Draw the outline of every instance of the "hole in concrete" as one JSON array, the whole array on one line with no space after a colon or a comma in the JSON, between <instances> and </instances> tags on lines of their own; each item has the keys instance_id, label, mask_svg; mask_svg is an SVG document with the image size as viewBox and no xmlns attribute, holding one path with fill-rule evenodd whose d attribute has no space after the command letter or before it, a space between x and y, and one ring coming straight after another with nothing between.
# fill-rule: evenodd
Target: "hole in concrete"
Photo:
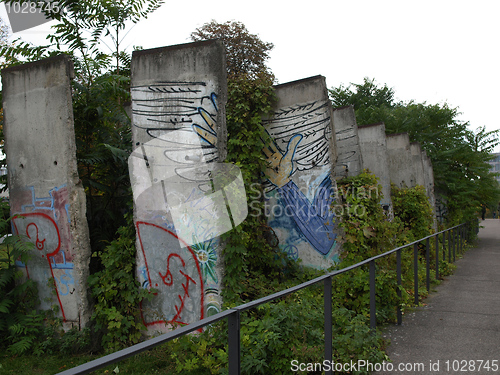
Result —
<instances>
[{"instance_id":1,"label":"hole in concrete","mask_svg":"<svg viewBox=\"0 0 500 375\"><path fill-rule=\"evenodd\" d=\"M24 168L24 165L22 164L19 165L21 166L19 167Z\"/></svg>"},{"instance_id":2,"label":"hole in concrete","mask_svg":"<svg viewBox=\"0 0 500 375\"><path fill-rule=\"evenodd\" d=\"M57 161L54 161L54 165L57 165L58 164Z\"/></svg>"}]
</instances>

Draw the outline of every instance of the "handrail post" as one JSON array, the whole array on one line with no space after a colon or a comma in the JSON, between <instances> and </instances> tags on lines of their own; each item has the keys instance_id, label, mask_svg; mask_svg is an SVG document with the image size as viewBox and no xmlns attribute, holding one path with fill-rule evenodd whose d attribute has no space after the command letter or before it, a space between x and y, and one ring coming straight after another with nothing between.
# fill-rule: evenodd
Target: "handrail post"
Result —
<instances>
[{"instance_id":1,"label":"handrail post","mask_svg":"<svg viewBox=\"0 0 500 375\"><path fill-rule=\"evenodd\" d=\"M439 234L436 234L435 239L435 250L436 252L435 257L435 267L436 271L435 276L436 280L439 280Z\"/></svg>"},{"instance_id":2,"label":"handrail post","mask_svg":"<svg viewBox=\"0 0 500 375\"><path fill-rule=\"evenodd\" d=\"M332 277L330 276L324 280L324 327L325 345L324 349L325 359L328 363L331 363L333 356L333 348L332 315ZM332 369L325 371L325 375L332 375Z\"/></svg>"},{"instance_id":3,"label":"handrail post","mask_svg":"<svg viewBox=\"0 0 500 375\"><path fill-rule=\"evenodd\" d=\"M451 263L451 230L448 230L448 263Z\"/></svg>"},{"instance_id":4,"label":"handrail post","mask_svg":"<svg viewBox=\"0 0 500 375\"><path fill-rule=\"evenodd\" d=\"M443 232L443 239L442 237L443 243L443 259L441 260L446 261L446 232Z\"/></svg>"},{"instance_id":5,"label":"handrail post","mask_svg":"<svg viewBox=\"0 0 500 375\"><path fill-rule=\"evenodd\" d=\"M426 287L428 293L430 289L430 240L428 237L426 240Z\"/></svg>"},{"instance_id":6,"label":"handrail post","mask_svg":"<svg viewBox=\"0 0 500 375\"><path fill-rule=\"evenodd\" d=\"M464 246L465 232L465 224L464 224L459 228L461 229L460 244L460 251L463 255L464 250Z\"/></svg>"},{"instance_id":7,"label":"handrail post","mask_svg":"<svg viewBox=\"0 0 500 375\"><path fill-rule=\"evenodd\" d=\"M376 329L376 285L375 280L376 282L375 265L375 261L371 260L369 264L370 289L370 328L372 329Z\"/></svg>"},{"instance_id":8,"label":"handrail post","mask_svg":"<svg viewBox=\"0 0 500 375\"><path fill-rule=\"evenodd\" d=\"M401 266L401 249L396 251L397 263L397 294L398 298L397 315L397 325L401 325L402 323L401 299L402 295L401 288L402 283Z\"/></svg>"},{"instance_id":9,"label":"handrail post","mask_svg":"<svg viewBox=\"0 0 500 375\"><path fill-rule=\"evenodd\" d=\"M456 256L457 240L457 233L456 228L453 228L452 230L452 234L453 252L453 262L457 261L456 260Z\"/></svg>"},{"instance_id":10,"label":"handrail post","mask_svg":"<svg viewBox=\"0 0 500 375\"><path fill-rule=\"evenodd\" d=\"M239 310L235 310L235 312L228 316L228 371L229 375L240 375L240 314Z\"/></svg>"},{"instance_id":11,"label":"handrail post","mask_svg":"<svg viewBox=\"0 0 500 375\"><path fill-rule=\"evenodd\" d=\"M462 254L462 225L460 225L458 229L458 251L459 255Z\"/></svg>"},{"instance_id":12,"label":"handrail post","mask_svg":"<svg viewBox=\"0 0 500 375\"><path fill-rule=\"evenodd\" d=\"M415 305L418 305L419 301L418 290L418 280L419 282L418 275L418 243L415 243L414 246L414 297Z\"/></svg>"}]
</instances>

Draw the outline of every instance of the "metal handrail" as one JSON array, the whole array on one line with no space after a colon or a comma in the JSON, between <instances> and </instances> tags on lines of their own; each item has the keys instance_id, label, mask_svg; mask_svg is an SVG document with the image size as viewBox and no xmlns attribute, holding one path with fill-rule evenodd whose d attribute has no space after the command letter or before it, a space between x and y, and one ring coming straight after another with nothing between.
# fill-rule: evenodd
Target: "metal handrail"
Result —
<instances>
[{"instance_id":1,"label":"metal handrail","mask_svg":"<svg viewBox=\"0 0 500 375\"><path fill-rule=\"evenodd\" d=\"M342 269L338 269L293 287L232 308L140 343L59 373L58 375L66 375L87 374L102 368L158 346L178 337L182 336L223 319L228 318L228 370L230 375L240 375L240 313L244 311L286 296L320 282L324 281L325 335L325 360L332 361L332 277L347 272L367 264L369 265L370 294L370 328L376 329L375 279L376 275L375 260L397 253L397 284L401 286L401 251L413 245L414 251L415 303L418 304L418 244L426 240L426 286L428 291L430 287L429 267L430 263L429 254L429 243L431 238L435 236L436 246L436 279L439 279L439 235L443 233L443 260L446 256L445 242L446 232L448 232L448 261L455 260L457 247L460 252L463 248L463 241L468 235L469 223L463 223L393 249ZM398 305L397 318L397 325L402 323L402 312ZM401 292L398 287L397 295L401 298ZM330 375L332 371L327 371L324 375Z\"/></svg>"}]
</instances>

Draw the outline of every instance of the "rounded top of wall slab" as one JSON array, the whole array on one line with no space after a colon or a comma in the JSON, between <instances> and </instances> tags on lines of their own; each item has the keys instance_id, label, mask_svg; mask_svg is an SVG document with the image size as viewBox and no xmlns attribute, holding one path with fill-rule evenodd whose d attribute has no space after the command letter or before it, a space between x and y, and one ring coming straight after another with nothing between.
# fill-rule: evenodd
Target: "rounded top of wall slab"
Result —
<instances>
[{"instance_id":1,"label":"rounded top of wall slab","mask_svg":"<svg viewBox=\"0 0 500 375\"><path fill-rule=\"evenodd\" d=\"M274 85L274 88L279 88L284 87L290 85L294 85L307 82L308 81L320 80L320 79L324 81L325 79L325 77L321 75L317 75L315 76L309 77L301 79L288 82L280 84Z\"/></svg>"},{"instance_id":2,"label":"rounded top of wall slab","mask_svg":"<svg viewBox=\"0 0 500 375\"><path fill-rule=\"evenodd\" d=\"M385 127L385 123L383 122L379 122L377 123L362 125L358 125L358 129L365 128L373 127L377 126L381 126L381 125Z\"/></svg>"},{"instance_id":3,"label":"rounded top of wall slab","mask_svg":"<svg viewBox=\"0 0 500 375\"><path fill-rule=\"evenodd\" d=\"M5 68L1 70L2 76L8 73L17 71L21 71L39 66L43 66L60 63L60 62L68 64L68 75L72 80L74 77L74 69L73 62L69 55L62 53L58 55L46 58L35 61L22 64Z\"/></svg>"}]
</instances>

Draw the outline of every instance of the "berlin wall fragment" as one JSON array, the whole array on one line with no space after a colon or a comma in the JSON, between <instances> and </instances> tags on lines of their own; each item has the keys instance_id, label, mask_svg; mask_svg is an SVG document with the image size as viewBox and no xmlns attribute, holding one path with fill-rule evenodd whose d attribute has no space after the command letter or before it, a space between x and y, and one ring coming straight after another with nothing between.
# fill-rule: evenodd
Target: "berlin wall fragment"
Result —
<instances>
[{"instance_id":1,"label":"berlin wall fragment","mask_svg":"<svg viewBox=\"0 0 500 375\"><path fill-rule=\"evenodd\" d=\"M220 41L206 41L133 52L131 74L133 152L129 159L129 168L134 198L134 216L137 235L137 276L143 287L155 289L152 301L142 305L142 319L150 331L166 331L173 324L188 324L219 312L221 308L220 292L222 277L221 243L218 236L242 222L247 214L245 192L239 169L232 165L222 163L226 155L225 107L227 91L225 55Z\"/></svg>"},{"instance_id":2,"label":"berlin wall fragment","mask_svg":"<svg viewBox=\"0 0 500 375\"><path fill-rule=\"evenodd\" d=\"M413 164L413 170L415 178L415 184L425 187L424 172L422 149L420 143L416 142L410 142L410 151L412 156Z\"/></svg>"},{"instance_id":3,"label":"berlin wall fragment","mask_svg":"<svg viewBox=\"0 0 500 375\"><path fill-rule=\"evenodd\" d=\"M432 165L424 150L422 150L420 144L417 142L410 143L408 133L387 135L387 151L391 181L400 187L407 187L411 188L420 185L424 187L431 206L434 212L437 212L434 193L434 182ZM433 228L437 227L435 219Z\"/></svg>"},{"instance_id":4,"label":"berlin wall fragment","mask_svg":"<svg viewBox=\"0 0 500 375\"><path fill-rule=\"evenodd\" d=\"M328 268L338 259L337 232L336 218L332 206L335 202L336 183L333 175L336 161L335 131L332 119L332 109L329 101L324 77L317 76L275 86L278 101L272 116L262 121L273 141L269 146L264 148L264 153L272 164L267 173L269 180L265 183L266 205L269 225L277 235L281 249L293 259L301 258L304 264L318 268Z\"/></svg>"},{"instance_id":5,"label":"berlin wall fragment","mask_svg":"<svg viewBox=\"0 0 500 375\"><path fill-rule=\"evenodd\" d=\"M400 133L398 134L386 135L387 154L389 169L389 174L391 182L401 188L406 187L416 187L416 179L413 165L414 165L410 147L410 142L408 133Z\"/></svg>"},{"instance_id":6,"label":"berlin wall fragment","mask_svg":"<svg viewBox=\"0 0 500 375\"><path fill-rule=\"evenodd\" d=\"M344 177L353 176L357 176L362 170L362 155L359 144L358 129L356 122L355 114L353 106L346 106L348 107L335 108L333 111L333 123L335 128L336 134L337 162L336 162L334 175L337 180Z\"/></svg>"},{"instance_id":7,"label":"berlin wall fragment","mask_svg":"<svg viewBox=\"0 0 500 375\"><path fill-rule=\"evenodd\" d=\"M50 309L53 305L58 306L60 316L65 323L65 329L75 325L81 327L87 323L90 315L86 282L89 270L90 246L86 216L86 203L84 190L78 176L70 81L73 76L73 64L67 55L54 57L2 70L4 122L11 213L16 216L12 221L13 233L21 235L35 244L32 258L25 264L17 263L27 276L37 282L41 309Z\"/></svg>"},{"instance_id":8,"label":"berlin wall fragment","mask_svg":"<svg viewBox=\"0 0 500 375\"><path fill-rule=\"evenodd\" d=\"M380 202L386 212L388 213L389 217L392 217L391 185L389 166L387 154L387 148L385 128L385 123L377 123L358 127L358 133L363 164L363 169L368 169L378 177L382 188L382 196Z\"/></svg>"}]
</instances>

